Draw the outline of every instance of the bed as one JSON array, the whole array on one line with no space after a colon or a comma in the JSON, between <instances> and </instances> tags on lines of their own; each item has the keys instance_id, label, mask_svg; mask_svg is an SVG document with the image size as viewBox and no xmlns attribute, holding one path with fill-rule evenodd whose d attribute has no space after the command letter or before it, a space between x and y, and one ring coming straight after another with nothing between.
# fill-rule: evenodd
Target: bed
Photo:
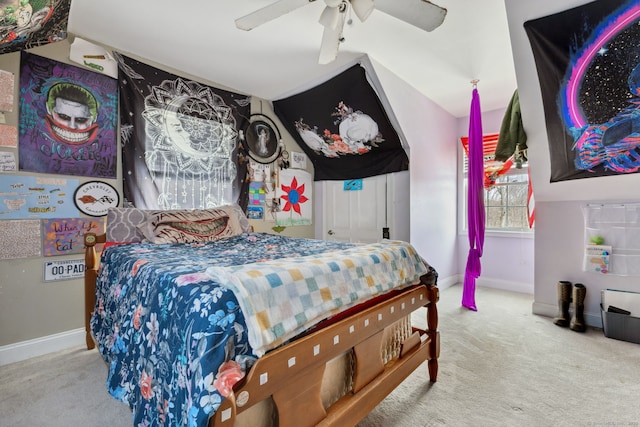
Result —
<instances>
[{"instance_id":1,"label":"bed","mask_svg":"<svg viewBox=\"0 0 640 427\"><path fill-rule=\"evenodd\" d=\"M439 352L437 273L405 242L385 240L372 245L358 245L252 232L240 209L223 207L195 212L172 212L110 209L107 220L107 234L85 234L85 312L87 348L97 347L108 366L107 388L113 397L130 405L134 425L243 426L354 426L424 361L428 361L429 380L436 382ZM427 330L412 326L411 313L426 306ZM95 246L104 244L100 258Z\"/></svg>"}]
</instances>

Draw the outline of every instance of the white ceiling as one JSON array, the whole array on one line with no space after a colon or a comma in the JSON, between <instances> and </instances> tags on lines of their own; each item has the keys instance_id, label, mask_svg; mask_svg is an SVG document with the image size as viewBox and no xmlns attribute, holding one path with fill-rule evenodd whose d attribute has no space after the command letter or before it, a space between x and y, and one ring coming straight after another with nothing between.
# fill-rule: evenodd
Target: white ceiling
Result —
<instances>
[{"instance_id":1,"label":"white ceiling","mask_svg":"<svg viewBox=\"0 0 640 427\"><path fill-rule=\"evenodd\" d=\"M352 25L346 25L337 61L326 65L317 65L318 55L323 27L317 22L325 3L319 0L248 32L237 29L234 23L235 19L271 3L276 0L191 0L187 2L160 0L72 0L68 32L86 39L109 46L124 54L129 53L226 87L232 90L270 100L278 99L311 82L333 74L335 69L343 66L365 53L456 117L468 117L473 78L479 80L478 87L483 111L505 108L516 87L516 81L504 0L432 0L437 4L449 10L445 22L433 32L424 32L376 10L363 24L354 15Z\"/></svg>"}]
</instances>

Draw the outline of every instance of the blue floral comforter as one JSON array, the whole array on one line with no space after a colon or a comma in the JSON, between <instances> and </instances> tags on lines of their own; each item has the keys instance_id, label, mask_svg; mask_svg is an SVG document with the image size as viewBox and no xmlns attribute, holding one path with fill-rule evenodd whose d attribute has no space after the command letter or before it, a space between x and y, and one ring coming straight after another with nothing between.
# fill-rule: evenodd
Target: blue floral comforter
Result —
<instances>
[{"instance_id":1,"label":"blue floral comforter","mask_svg":"<svg viewBox=\"0 0 640 427\"><path fill-rule=\"evenodd\" d=\"M255 360L248 342L246 323L234 293L217 283L205 272L208 267L238 265L294 256L305 256L353 247L350 243L290 238L277 235L250 233L215 242L187 244L159 245L144 243L110 246L103 251L97 283L96 307L91 322L92 333L98 343L99 350L109 367L107 385L111 395L132 407L134 426L205 426L231 388L244 374Z\"/></svg>"}]
</instances>

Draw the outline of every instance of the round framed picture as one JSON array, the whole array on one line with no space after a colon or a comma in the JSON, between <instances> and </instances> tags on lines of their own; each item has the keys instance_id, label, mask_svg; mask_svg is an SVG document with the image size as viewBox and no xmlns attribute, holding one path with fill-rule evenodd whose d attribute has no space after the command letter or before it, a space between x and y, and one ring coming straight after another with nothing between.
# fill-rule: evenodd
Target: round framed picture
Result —
<instances>
[{"instance_id":1,"label":"round framed picture","mask_svg":"<svg viewBox=\"0 0 640 427\"><path fill-rule=\"evenodd\" d=\"M74 202L77 208L84 214L95 217L107 216L107 210L112 207L117 207L119 204L119 195L116 189L109 184L101 181L90 181L80 185L76 190L74 194Z\"/></svg>"},{"instance_id":2,"label":"round framed picture","mask_svg":"<svg viewBox=\"0 0 640 427\"><path fill-rule=\"evenodd\" d=\"M247 127L244 131L243 145L252 159L259 163L266 164L274 162L280 156L282 149L280 133L271 119L261 114L253 114Z\"/></svg>"}]
</instances>

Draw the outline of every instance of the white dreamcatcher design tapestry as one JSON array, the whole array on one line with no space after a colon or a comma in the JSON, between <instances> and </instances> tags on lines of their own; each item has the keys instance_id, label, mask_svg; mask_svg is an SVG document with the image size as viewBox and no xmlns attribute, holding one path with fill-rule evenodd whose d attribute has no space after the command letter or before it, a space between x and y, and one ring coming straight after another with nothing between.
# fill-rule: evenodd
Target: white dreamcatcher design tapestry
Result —
<instances>
[{"instance_id":1,"label":"white dreamcatcher design tapestry","mask_svg":"<svg viewBox=\"0 0 640 427\"><path fill-rule=\"evenodd\" d=\"M250 97L218 89L164 72L121 55L119 61L122 125L124 193L125 199L136 207L144 209L206 209L238 201L246 173L246 162L239 162L239 132L250 113Z\"/></svg>"}]
</instances>

